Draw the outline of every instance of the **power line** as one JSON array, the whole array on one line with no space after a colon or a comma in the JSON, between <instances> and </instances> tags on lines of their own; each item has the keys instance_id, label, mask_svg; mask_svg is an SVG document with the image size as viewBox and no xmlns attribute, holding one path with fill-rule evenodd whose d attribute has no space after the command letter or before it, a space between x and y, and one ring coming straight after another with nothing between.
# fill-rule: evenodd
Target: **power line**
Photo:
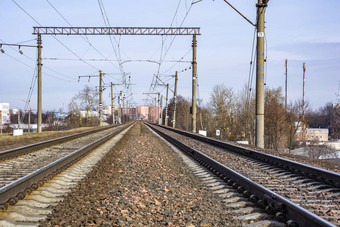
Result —
<instances>
[{"instance_id":1,"label":"power line","mask_svg":"<svg viewBox=\"0 0 340 227\"><path fill-rule=\"evenodd\" d=\"M74 55L83 61L83 62L91 67L96 69L99 70L99 69L85 61L73 51L69 48L57 38L55 36L51 36L55 39L63 46L68 50ZM23 8L14 0L11 1L13 2L27 15L34 21L39 25L42 26L40 23Z\"/></svg>"},{"instance_id":2,"label":"power line","mask_svg":"<svg viewBox=\"0 0 340 227\"><path fill-rule=\"evenodd\" d=\"M47 69L56 73L68 79L75 80L76 82L76 79L70 78L70 77L55 70L49 67L45 66L44 65L44 69ZM30 57L24 53L22 55L28 59L33 62L37 62L35 61L37 60ZM13 50L15 50L15 48L10 46L9 47ZM0 39L0 41L5 42L4 40ZM52 74L45 73L45 74L50 75ZM35 40L37 39L32 39ZM23 41L26 42L28 41ZM19 42L22 43L24 42ZM31 65L30 67L32 68ZM60 79L59 77L58 79Z\"/></svg>"},{"instance_id":3,"label":"power line","mask_svg":"<svg viewBox=\"0 0 340 227\"><path fill-rule=\"evenodd\" d=\"M113 66L119 69L119 67L115 65L102 54L98 49L94 47L90 41L89 41L87 36L85 35L86 38L84 38L81 34L81 38L86 42L98 53L103 57L109 61ZM63 19L69 26L73 27L71 23L55 8L49 0L46 0L53 9L57 12L59 16L63 18Z\"/></svg>"},{"instance_id":4,"label":"power line","mask_svg":"<svg viewBox=\"0 0 340 227\"><path fill-rule=\"evenodd\" d=\"M181 57L180 60L173 65L169 68L161 73L160 75L162 75L169 72L171 70L178 64L180 63L180 61L184 59L191 51L191 49L190 49L184 54L185 55Z\"/></svg>"},{"instance_id":5,"label":"power line","mask_svg":"<svg viewBox=\"0 0 340 227\"><path fill-rule=\"evenodd\" d=\"M163 58L161 57L160 63L158 67L157 73L156 80L157 78L158 77L161 66L162 63L169 51L174 42L175 38L176 40L177 35L175 35L171 41L169 46L166 50L164 55ZM186 13L179 27L182 27L188 15L191 10L193 4L192 3L189 8L190 9L187 9ZM175 14L176 16L177 12L175 12ZM193 1L191 2L193 3ZM175 10L177 11L177 9ZM162 53L161 54L162 56Z\"/></svg>"},{"instance_id":6,"label":"power line","mask_svg":"<svg viewBox=\"0 0 340 227\"><path fill-rule=\"evenodd\" d=\"M128 63L131 62L145 62L150 63L159 64L159 62L155 60L147 59L130 59L128 60L121 60L122 64ZM60 58L48 57L50 58L45 57L47 58L43 58L41 59L48 60L58 60L63 61L61 60L68 61L79 61L79 59L71 58ZM117 61L119 60L109 59L93 58L91 59L85 59L83 60L90 61ZM173 60L165 60L162 62L171 62L169 63L176 62L187 63L191 63L191 61Z\"/></svg>"},{"instance_id":7,"label":"power line","mask_svg":"<svg viewBox=\"0 0 340 227\"><path fill-rule=\"evenodd\" d=\"M110 42L115 55L117 59L119 64L119 68L122 74L123 77L124 75L124 71L122 66L120 62L120 56L119 45L115 37L113 37L117 45L119 53L117 55L117 51L113 44L112 39L110 34L109 36ZM103 19L104 23L106 27L111 27L110 23L108 18L102 1L100 0L98 0L98 2Z\"/></svg>"},{"instance_id":8,"label":"power line","mask_svg":"<svg viewBox=\"0 0 340 227\"><path fill-rule=\"evenodd\" d=\"M29 68L33 69L34 70L35 68L31 66L16 58L6 53L3 53L7 56L20 63L24 65ZM52 77L57 79L69 82L74 82L76 81L67 80L56 76L45 72L44 74Z\"/></svg>"}]
</instances>

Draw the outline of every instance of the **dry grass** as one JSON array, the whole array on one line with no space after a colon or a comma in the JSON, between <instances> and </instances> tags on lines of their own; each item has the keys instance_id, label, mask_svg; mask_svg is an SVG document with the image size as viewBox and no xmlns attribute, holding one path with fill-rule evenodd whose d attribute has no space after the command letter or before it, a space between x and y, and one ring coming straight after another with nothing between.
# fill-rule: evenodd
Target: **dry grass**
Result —
<instances>
[{"instance_id":1,"label":"dry grass","mask_svg":"<svg viewBox=\"0 0 340 227\"><path fill-rule=\"evenodd\" d=\"M26 133L25 132L23 136L14 136L11 134L5 133L7 134L0 134L0 151L1 151L30 144L39 142L56 138L69 135L74 134L92 129L96 128L94 127L83 127L81 128L74 129L63 131L48 131L40 133Z\"/></svg>"}]
</instances>

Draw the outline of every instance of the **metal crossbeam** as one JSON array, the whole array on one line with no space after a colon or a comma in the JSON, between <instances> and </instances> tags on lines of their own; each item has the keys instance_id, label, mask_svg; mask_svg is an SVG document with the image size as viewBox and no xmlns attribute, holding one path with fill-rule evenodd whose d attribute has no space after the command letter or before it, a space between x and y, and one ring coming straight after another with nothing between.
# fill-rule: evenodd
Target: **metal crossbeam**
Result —
<instances>
[{"instance_id":1,"label":"metal crossbeam","mask_svg":"<svg viewBox=\"0 0 340 227\"><path fill-rule=\"evenodd\" d=\"M196 27L33 27L34 31L33 32L34 35L200 35L200 28Z\"/></svg>"}]
</instances>

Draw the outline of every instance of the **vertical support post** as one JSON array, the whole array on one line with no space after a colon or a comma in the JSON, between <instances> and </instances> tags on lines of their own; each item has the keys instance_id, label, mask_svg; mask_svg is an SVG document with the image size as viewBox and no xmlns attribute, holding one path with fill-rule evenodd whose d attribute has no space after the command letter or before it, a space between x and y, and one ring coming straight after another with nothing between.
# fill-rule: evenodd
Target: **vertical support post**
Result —
<instances>
[{"instance_id":1,"label":"vertical support post","mask_svg":"<svg viewBox=\"0 0 340 227\"><path fill-rule=\"evenodd\" d=\"M155 97L154 102L154 122L156 123L157 122L157 118L156 117L158 113L158 110L156 114L157 104L157 100Z\"/></svg>"},{"instance_id":2,"label":"vertical support post","mask_svg":"<svg viewBox=\"0 0 340 227\"><path fill-rule=\"evenodd\" d=\"M176 71L175 76L175 81L174 96L174 103L173 118L173 123L172 127L175 128L176 124L176 109L177 93L177 87L178 75L178 71Z\"/></svg>"},{"instance_id":3,"label":"vertical support post","mask_svg":"<svg viewBox=\"0 0 340 227\"><path fill-rule=\"evenodd\" d=\"M38 34L37 44L38 44L38 82L38 88L37 86L38 91L38 95L37 106L38 104L37 113L37 133L41 133L42 131L42 72L41 53L42 46L41 45L42 43L41 36L42 35Z\"/></svg>"},{"instance_id":4,"label":"vertical support post","mask_svg":"<svg viewBox=\"0 0 340 227\"><path fill-rule=\"evenodd\" d=\"M127 99L126 103L127 113L126 121L129 121L130 113L129 104Z\"/></svg>"},{"instance_id":5,"label":"vertical support post","mask_svg":"<svg viewBox=\"0 0 340 227\"><path fill-rule=\"evenodd\" d=\"M158 91L158 101L157 110L158 120L158 124L162 125L161 124L161 119L160 115L161 117L160 110L160 94Z\"/></svg>"},{"instance_id":6,"label":"vertical support post","mask_svg":"<svg viewBox=\"0 0 340 227\"><path fill-rule=\"evenodd\" d=\"M18 107L18 115L17 118L18 116L17 122L18 120L18 129L20 129L20 110Z\"/></svg>"},{"instance_id":7,"label":"vertical support post","mask_svg":"<svg viewBox=\"0 0 340 227\"><path fill-rule=\"evenodd\" d=\"M287 71L288 61L289 60L285 59L285 111L287 114Z\"/></svg>"},{"instance_id":8,"label":"vertical support post","mask_svg":"<svg viewBox=\"0 0 340 227\"><path fill-rule=\"evenodd\" d=\"M255 145L260 148L264 148L264 42L265 30L264 26L265 18L265 8L268 4L263 3L263 0L258 0L257 9L257 15L258 19L257 24L257 61L256 71L257 75L256 82L256 138Z\"/></svg>"},{"instance_id":9,"label":"vertical support post","mask_svg":"<svg viewBox=\"0 0 340 227\"><path fill-rule=\"evenodd\" d=\"M305 110L305 75L306 67L306 63L303 63L303 92L302 107L302 114L303 112L302 116L303 118L303 122L304 124Z\"/></svg>"},{"instance_id":10,"label":"vertical support post","mask_svg":"<svg viewBox=\"0 0 340 227\"><path fill-rule=\"evenodd\" d=\"M306 63L303 63L303 90L302 107L302 123L303 137L303 141L304 143L306 139L307 125L305 123L305 75L306 67Z\"/></svg>"},{"instance_id":11,"label":"vertical support post","mask_svg":"<svg viewBox=\"0 0 340 227\"><path fill-rule=\"evenodd\" d=\"M121 118L121 101L122 97L121 99L122 93L122 91L120 91L118 102L119 103L118 112L118 123L121 124L122 123Z\"/></svg>"},{"instance_id":12,"label":"vertical support post","mask_svg":"<svg viewBox=\"0 0 340 227\"><path fill-rule=\"evenodd\" d=\"M163 97L164 99L163 95L161 95L160 106L160 123L163 124Z\"/></svg>"},{"instance_id":13,"label":"vertical support post","mask_svg":"<svg viewBox=\"0 0 340 227\"><path fill-rule=\"evenodd\" d=\"M169 84L167 84L166 99L165 114L165 124L163 125L168 126L168 98Z\"/></svg>"},{"instance_id":14,"label":"vertical support post","mask_svg":"<svg viewBox=\"0 0 340 227\"><path fill-rule=\"evenodd\" d=\"M103 71L99 70L99 116L100 124L98 125L102 126L102 72Z\"/></svg>"},{"instance_id":15,"label":"vertical support post","mask_svg":"<svg viewBox=\"0 0 340 227\"><path fill-rule=\"evenodd\" d=\"M193 35L193 41L192 45L193 49L193 53L192 70L192 132L196 133L196 87L197 71L196 52L197 43L196 39L196 35Z\"/></svg>"},{"instance_id":16,"label":"vertical support post","mask_svg":"<svg viewBox=\"0 0 340 227\"><path fill-rule=\"evenodd\" d=\"M127 122L124 120L126 120L125 111L125 94L124 94L122 102L123 106L122 111L122 119L123 123Z\"/></svg>"},{"instance_id":17,"label":"vertical support post","mask_svg":"<svg viewBox=\"0 0 340 227\"><path fill-rule=\"evenodd\" d=\"M114 97L113 88L113 84L111 81L111 107L112 121L113 121L112 124L115 124L115 120L114 107Z\"/></svg>"},{"instance_id":18,"label":"vertical support post","mask_svg":"<svg viewBox=\"0 0 340 227\"><path fill-rule=\"evenodd\" d=\"M30 133L30 124L31 110L29 106L28 111L28 133Z\"/></svg>"}]
</instances>

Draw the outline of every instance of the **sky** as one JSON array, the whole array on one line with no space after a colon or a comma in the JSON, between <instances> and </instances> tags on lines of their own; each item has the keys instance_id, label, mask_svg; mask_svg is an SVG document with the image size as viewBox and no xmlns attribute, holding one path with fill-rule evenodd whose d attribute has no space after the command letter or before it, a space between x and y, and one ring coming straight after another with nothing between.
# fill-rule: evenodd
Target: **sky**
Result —
<instances>
[{"instance_id":1,"label":"sky","mask_svg":"<svg viewBox=\"0 0 340 227\"><path fill-rule=\"evenodd\" d=\"M198 98L205 104L209 102L211 91L215 85L222 84L233 89L237 93L248 83L254 31L254 27L240 16L222 0L205 0L192 4L193 0L130 0L118 1L100 0L96 1L36 0L0 0L0 43L36 45L36 35L32 35L34 26L73 26L89 26L105 27L108 23L113 27L180 27L200 27L201 35L197 37ZM133 94L128 98L130 103L141 105L150 103L150 95L142 94L160 92L165 96L165 86L158 86L154 89L150 89L155 74L159 73L161 79L173 89L175 70L179 71L178 94L191 99L191 85L192 36L67 36L42 36L42 48L43 111L62 109L66 111L71 99L87 85L93 87L99 86L98 77L86 78L82 77L78 80L79 76L92 75L97 76L102 69L105 85L121 82L119 63L130 78L131 85L128 91ZM302 98L303 73L302 64L306 63L306 83L305 92L311 108L317 109L329 102L336 103L340 85L340 0L329 0L321 3L317 0L283 1L270 0L266 12L266 48L267 61L265 77L266 88L284 88L285 76L284 60L288 58L288 103ZM3 46L4 53L0 53L0 102L10 103L10 107L23 109L28 99L34 112L37 108L37 90L33 82L36 75L37 47L21 47L24 55L19 54L18 47ZM229 2L254 23L256 16L256 0L230 0ZM103 93L104 105L110 104L110 89L106 88ZM114 94L125 89L120 86L115 86ZM103 17L102 4L108 18ZM119 54L115 54L113 48L117 50L119 45ZM155 64L163 59L162 64ZM252 87L256 86L253 78Z\"/></svg>"}]
</instances>

